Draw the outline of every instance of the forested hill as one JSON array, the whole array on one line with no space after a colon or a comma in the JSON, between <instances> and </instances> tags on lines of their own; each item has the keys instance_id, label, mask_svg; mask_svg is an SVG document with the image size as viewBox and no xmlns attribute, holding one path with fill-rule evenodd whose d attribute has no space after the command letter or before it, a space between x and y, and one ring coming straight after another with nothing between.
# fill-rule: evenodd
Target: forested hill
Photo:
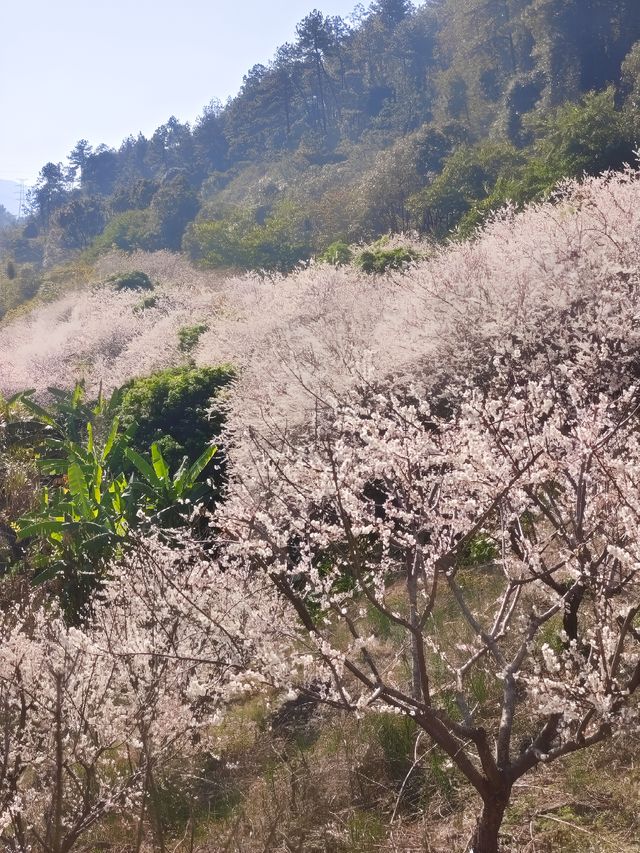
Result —
<instances>
[{"instance_id":1,"label":"forested hill","mask_svg":"<svg viewBox=\"0 0 640 853\"><path fill-rule=\"evenodd\" d=\"M286 268L337 241L371 240L387 232L412 230L442 236L458 225L466 233L486 212L510 199L518 203L546 195L565 176L616 168L632 160L640 138L640 9L637 0L431 0L415 6L406 0L377 0L366 9L359 4L348 21L314 10L298 24L295 41L279 48L269 65L256 65L247 72L240 92L224 106L213 101L191 127L170 117L150 138L129 136L117 150L79 140L65 163L46 163L31 194L32 215L26 226L4 233L4 253L17 263L52 263L79 249L97 254L110 247L185 250L194 261L211 266Z\"/></svg>"}]
</instances>

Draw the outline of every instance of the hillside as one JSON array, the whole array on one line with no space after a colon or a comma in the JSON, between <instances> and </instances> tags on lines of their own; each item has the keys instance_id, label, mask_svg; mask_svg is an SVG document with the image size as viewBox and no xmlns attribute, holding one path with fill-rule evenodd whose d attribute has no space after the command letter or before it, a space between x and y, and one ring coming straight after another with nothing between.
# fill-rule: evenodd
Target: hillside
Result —
<instances>
[{"instance_id":1,"label":"hillside","mask_svg":"<svg viewBox=\"0 0 640 853\"><path fill-rule=\"evenodd\" d=\"M631 170L612 178L600 177L569 185L559 210L550 202L530 206L522 215L508 209L496 217L478 240L451 246L421 245L427 259L385 276L365 274L353 264L318 263L288 276L231 275L193 268L184 258L166 252L105 255L83 276L87 284L20 316L0 329L0 348L3 364L0 391L8 396L28 387L42 397L48 386L67 387L81 380L90 394L111 393L123 383L179 363L202 365L233 363L240 369L238 419L257 428L263 418L275 426L305 421L311 392L338 398L363 381L428 382L436 388L442 381L439 370L482 372L486 352L509 340L521 347L544 326L549 336L572 304L588 298L588 281L593 280L594 299L617 298L618 281L633 282L637 271L638 173ZM153 290L119 289L109 279L138 270L150 276ZM633 325L634 303L617 302L611 323ZM180 329L201 328L187 350L181 348Z\"/></svg>"},{"instance_id":2,"label":"hillside","mask_svg":"<svg viewBox=\"0 0 640 853\"><path fill-rule=\"evenodd\" d=\"M268 66L255 66L227 105L211 104L192 128L171 119L150 138L129 138L116 150L79 141L66 164L44 165L26 219L0 229L0 847L6 853L418 853L640 853L640 163L640 10L633 0L377 0L346 22L314 10Z\"/></svg>"},{"instance_id":3,"label":"hillside","mask_svg":"<svg viewBox=\"0 0 640 853\"><path fill-rule=\"evenodd\" d=\"M388 232L411 231L441 237L461 223L465 234L490 210L510 199L519 203L546 196L561 178L616 168L633 160L638 138L638 101L640 14L633 0L431 0L415 7L406 0L377 0L366 10L359 7L349 22L313 11L298 25L296 42L282 46L270 64L255 66L247 74L239 94L223 106L212 101L192 128L171 118L148 139L128 137L117 150L79 140L66 163L46 163L32 192L32 221L27 231L4 240L4 255L20 263L50 264L87 248L93 256L116 247L125 250L184 249L193 261L211 267L288 269L336 241L372 240Z\"/></svg>"},{"instance_id":4,"label":"hillside","mask_svg":"<svg viewBox=\"0 0 640 853\"><path fill-rule=\"evenodd\" d=\"M33 387L45 411L27 395L3 409L2 535L15 528L25 533L16 556L3 590L28 610L6 611L1 659L6 743L20 725L22 748L10 746L18 768L28 743L34 771L0 777L0 792L11 804L0 830L10 849L45 850L35 842L15 848L16 837L38 839L50 810L46 782L58 765L62 836L95 845L150 850L306 850L348 853L462 849L472 834L477 851L495 853L500 824L504 851L545 851L611 848L637 852L637 817L623 803L637 796L637 567L640 554L636 519L640 464L637 423L640 173L631 170L566 186L563 198L498 215L474 241L438 248L406 270L374 277L348 265L317 264L286 278L234 277L193 269L175 254L110 254L90 274L91 284L5 324L0 335L3 393ZM226 420L224 465L228 479L210 529L169 486L163 457L131 454L141 436L123 430L131 416L143 432L167 410L174 443L184 406L190 431L207 427L195 403L199 370L232 363L232 383L218 371L209 412ZM51 596L47 611L21 597L20 579L30 576ZM50 382L68 387L82 377L89 397L46 392ZM77 609L101 574L110 565L90 614ZM488 823L494 788L504 778L509 792ZM55 721L63 709L74 737L55 741ZM425 560L418 598L412 598L412 560ZM513 747L505 767L493 762L506 734ZM173 520L181 529L166 529L166 510L182 506ZM169 381L157 413L153 389ZM72 627L55 614L58 598ZM28 702L34 683L43 702ZM81 792L87 819L78 823ZM485 816L473 827L482 797Z\"/></svg>"}]
</instances>

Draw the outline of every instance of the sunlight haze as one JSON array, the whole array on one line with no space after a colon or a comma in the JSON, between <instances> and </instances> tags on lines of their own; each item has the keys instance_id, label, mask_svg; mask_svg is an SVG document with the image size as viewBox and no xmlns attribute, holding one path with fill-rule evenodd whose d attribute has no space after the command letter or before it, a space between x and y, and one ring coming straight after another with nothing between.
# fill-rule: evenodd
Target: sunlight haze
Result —
<instances>
[{"instance_id":1,"label":"sunlight haze","mask_svg":"<svg viewBox=\"0 0 640 853\"><path fill-rule=\"evenodd\" d=\"M313 0L276 0L266 3L255 0L233 2L187 0L179 5L165 0L115 0L107 6L71 0L53 3L43 0L3 3L0 18L3 43L0 55L0 107L5 131L0 141L0 179L32 182L46 161L63 161L79 138L86 138L93 146L103 143L116 147L128 135L140 132L148 136L172 115L183 121L193 121L213 98L224 100L236 93L247 70L257 62L268 62L278 46L294 37L296 24L314 8ZM348 15L355 4L350 0L330 0L322 6L325 14Z\"/></svg>"}]
</instances>

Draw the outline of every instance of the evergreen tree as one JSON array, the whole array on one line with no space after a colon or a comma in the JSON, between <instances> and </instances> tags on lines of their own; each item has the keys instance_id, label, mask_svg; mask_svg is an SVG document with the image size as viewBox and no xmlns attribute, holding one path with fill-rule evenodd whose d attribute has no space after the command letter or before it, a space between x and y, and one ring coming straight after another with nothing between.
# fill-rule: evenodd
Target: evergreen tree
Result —
<instances>
[{"instance_id":1,"label":"evergreen tree","mask_svg":"<svg viewBox=\"0 0 640 853\"><path fill-rule=\"evenodd\" d=\"M48 227L52 214L63 204L67 196L67 178L61 163L48 162L41 170L35 185L29 192L28 199L32 212L36 215L45 228Z\"/></svg>"},{"instance_id":2,"label":"evergreen tree","mask_svg":"<svg viewBox=\"0 0 640 853\"><path fill-rule=\"evenodd\" d=\"M314 10L299 23L296 29L297 39L296 45L299 57L311 68L313 73L314 85L308 106L311 123L320 127L326 135L328 125L328 91L332 93L332 82L325 64L326 58L331 55L335 48L334 39L334 34L330 19L325 17L320 11Z\"/></svg>"},{"instance_id":3,"label":"evergreen tree","mask_svg":"<svg viewBox=\"0 0 640 853\"><path fill-rule=\"evenodd\" d=\"M370 7L371 14L375 15L386 28L393 30L402 21L411 14L414 8L410 0L375 0Z\"/></svg>"}]
</instances>

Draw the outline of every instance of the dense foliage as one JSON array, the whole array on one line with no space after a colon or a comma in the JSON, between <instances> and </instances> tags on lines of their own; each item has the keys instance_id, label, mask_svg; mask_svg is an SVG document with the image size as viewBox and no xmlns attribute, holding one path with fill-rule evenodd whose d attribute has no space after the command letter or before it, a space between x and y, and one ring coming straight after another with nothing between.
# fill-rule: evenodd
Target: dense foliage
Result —
<instances>
[{"instance_id":1,"label":"dense foliage","mask_svg":"<svg viewBox=\"0 0 640 853\"><path fill-rule=\"evenodd\" d=\"M520 203L549 194L558 180L631 162L638 142L638 47L640 22L634 0L430 0L421 4L381 0L343 20L314 10L299 23L294 43L282 45L271 62L250 69L238 94L224 106L212 102L192 127L171 118L150 137L128 137L117 150L80 140L64 163L46 163L31 194L31 219L1 237L6 255L20 264L48 261L88 247L92 256L112 249L185 249L193 260L208 266L286 270L337 240L357 241L407 229L444 236L462 220L465 234L490 210L510 199Z\"/></svg>"},{"instance_id":2,"label":"dense foliage","mask_svg":"<svg viewBox=\"0 0 640 853\"><path fill-rule=\"evenodd\" d=\"M5 454L31 469L38 492L31 508L8 520L15 563L32 574L35 585L50 583L57 591L65 617L75 622L82 617L92 595L103 581L109 561L129 548L132 534L138 527L203 529L202 510L213 507L220 494L224 477L224 459L212 439L221 432L224 414L214 408L216 391L233 375L228 369L190 369L166 371L128 384L107 399L88 400L80 384L71 395L54 388L47 389L53 402L46 408L38 404L29 393L18 395L6 405ZM192 518L196 505L202 509Z\"/></svg>"},{"instance_id":3,"label":"dense foliage","mask_svg":"<svg viewBox=\"0 0 640 853\"><path fill-rule=\"evenodd\" d=\"M197 367L172 368L154 373L150 377L135 379L125 384L120 391L118 410L122 426L126 431L132 447L142 453L155 442L172 466L178 466L185 455L193 461L205 445L219 437L224 417L223 410L216 406L216 398L235 377L231 366L218 367ZM206 329L198 327L182 327L179 348L184 351L187 343L193 341L193 328L200 329L198 336Z\"/></svg>"}]
</instances>

